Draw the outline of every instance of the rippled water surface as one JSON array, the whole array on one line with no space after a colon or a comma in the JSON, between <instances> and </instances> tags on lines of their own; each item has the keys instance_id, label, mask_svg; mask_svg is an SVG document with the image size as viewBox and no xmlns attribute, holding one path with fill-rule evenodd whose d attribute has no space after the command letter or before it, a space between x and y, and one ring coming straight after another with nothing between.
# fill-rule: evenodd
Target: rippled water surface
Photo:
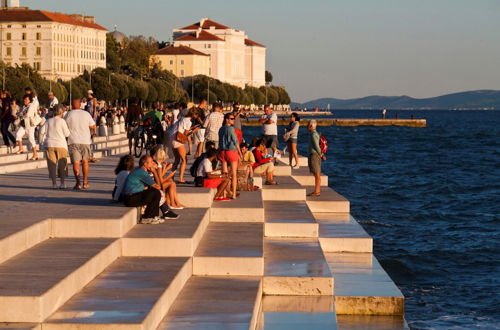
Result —
<instances>
[{"instance_id":1,"label":"rippled water surface","mask_svg":"<svg viewBox=\"0 0 500 330\"><path fill-rule=\"evenodd\" d=\"M330 186L351 200L351 212L375 240L375 254L389 274L401 289L406 297L406 317L410 326L417 329L468 329L473 328L500 329L500 111L416 111L400 113L400 117L409 118L411 114L428 120L428 128L382 127L332 127L319 129L330 141L331 155L322 170L330 177ZM335 111L335 117L356 118L378 117L378 112L362 111ZM301 153L305 155L307 136L306 130L302 129L300 140Z\"/></svg>"}]
</instances>

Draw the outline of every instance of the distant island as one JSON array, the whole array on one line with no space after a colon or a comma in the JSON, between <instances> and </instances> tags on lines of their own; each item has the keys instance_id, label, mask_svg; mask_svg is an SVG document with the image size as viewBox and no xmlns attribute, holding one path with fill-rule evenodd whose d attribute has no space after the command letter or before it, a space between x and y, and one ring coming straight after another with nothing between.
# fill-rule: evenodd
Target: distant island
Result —
<instances>
[{"instance_id":1,"label":"distant island","mask_svg":"<svg viewBox=\"0 0 500 330\"><path fill-rule=\"evenodd\" d=\"M500 90L476 90L450 94L429 98L414 98L407 96L369 96L361 98L349 99L325 98L314 100L304 103L291 103L292 109L316 108L325 109L329 107L332 109L381 109L385 108L390 109L428 110L445 109L468 110L484 109L491 110L500 109Z\"/></svg>"}]
</instances>

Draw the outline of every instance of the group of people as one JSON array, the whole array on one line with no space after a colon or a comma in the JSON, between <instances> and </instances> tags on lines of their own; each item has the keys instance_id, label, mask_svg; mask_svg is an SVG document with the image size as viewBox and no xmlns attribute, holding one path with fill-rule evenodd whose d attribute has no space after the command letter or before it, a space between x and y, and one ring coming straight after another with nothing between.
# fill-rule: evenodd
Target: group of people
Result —
<instances>
[{"instance_id":1,"label":"group of people","mask_svg":"<svg viewBox=\"0 0 500 330\"><path fill-rule=\"evenodd\" d=\"M126 117L127 130L131 146L135 131L146 121L153 127L163 131L161 142L150 154L140 158L138 167L134 169L134 160L131 154L122 157L115 171L117 178L113 196L116 201L121 201L128 206L144 206L143 224L160 224L166 219L175 219L179 217L172 210L185 208L177 199L177 184L193 184L185 178L188 161L188 157L192 151L194 161L189 170L196 186L216 189L215 202L230 201L240 197L239 191L254 191L260 189L253 184L253 175L261 175L265 185L277 185L275 178L275 165L280 154L278 138L278 118L270 106L266 106L264 115L259 119L262 129L262 136L253 138L249 144L244 140L242 122L244 116L239 109L239 105L234 103L232 111L224 113L222 104L214 103L210 112L206 100L202 100L199 106L188 109L185 104L177 104L170 111L161 105L156 105L153 111L146 114L136 102L129 108ZM326 158L320 147L320 134L316 131L317 121L311 120L307 126L310 132L309 153L309 168L315 179L315 188L308 196L319 196L321 192L321 161ZM291 113L289 124L282 136L287 145L289 153L289 164L292 168L299 169L299 160L297 151L300 123L300 116L296 113ZM167 152L172 152L173 163L167 163Z\"/></svg>"}]
</instances>

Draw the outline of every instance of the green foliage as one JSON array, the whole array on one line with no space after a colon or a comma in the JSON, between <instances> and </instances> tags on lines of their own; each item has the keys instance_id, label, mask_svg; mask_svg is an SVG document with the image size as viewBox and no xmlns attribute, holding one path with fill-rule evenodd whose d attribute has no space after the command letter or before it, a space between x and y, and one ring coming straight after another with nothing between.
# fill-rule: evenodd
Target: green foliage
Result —
<instances>
[{"instance_id":1,"label":"green foliage","mask_svg":"<svg viewBox=\"0 0 500 330\"><path fill-rule=\"evenodd\" d=\"M111 34L107 34L106 47L106 65L107 69L116 72L120 70L122 61L120 56L121 46Z\"/></svg>"},{"instance_id":2,"label":"green foliage","mask_svg":"<svg viewBox=\"0 0 500 330\"><path fill-rule=\"evenodd\" d=\"M273 79L273 76L271 72L267 71L265 71L265 80L266 84L268 84L272 83Z\"/></svg>"}]
</instances>

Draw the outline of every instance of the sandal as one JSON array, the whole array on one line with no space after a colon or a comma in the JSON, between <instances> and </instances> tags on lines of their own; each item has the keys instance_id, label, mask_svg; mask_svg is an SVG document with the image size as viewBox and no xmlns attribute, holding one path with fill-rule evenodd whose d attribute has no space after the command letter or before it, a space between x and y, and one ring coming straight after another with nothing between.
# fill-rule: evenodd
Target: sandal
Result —
<instances>
[{"instance_id":1,"label":"sandal","mask_svg":"<svg viewBox=\"0 0 500 330\"><path fill-rule=\"evenodd\" d=\"M267 181L266 180L265 185L277 185L279 184L275 181Z\"/></svg>"},{"instance_id":2,"label":"sandal","mask_svg":"<svg viewBox=\"0 0 500 330\"><path fill-rule=\"evenodd\" d=\"M318 197L322 194L319 193L313 192L309 194L306 195L309 197Z\"/></svg>"},{"instance_id":3,"label":"sandal","mask_svg":"<svg viewBox=\"0 0 500 330\"><path fill-rule=\"evenodd\" d=\"M90 187L88 183L87 184L83 184L82 189L83 190L88 190Z\"/></svg>"},{"instance_id":4,"label":"sandal","mask_svg":"<svg viewBox=\"0 0 500 330\"><path fill-rule=\"evenodd\" d=\"M76 184L73 188L73 190L82 190L82 186L80 184Z\"/></svg>"}]
</instances>

